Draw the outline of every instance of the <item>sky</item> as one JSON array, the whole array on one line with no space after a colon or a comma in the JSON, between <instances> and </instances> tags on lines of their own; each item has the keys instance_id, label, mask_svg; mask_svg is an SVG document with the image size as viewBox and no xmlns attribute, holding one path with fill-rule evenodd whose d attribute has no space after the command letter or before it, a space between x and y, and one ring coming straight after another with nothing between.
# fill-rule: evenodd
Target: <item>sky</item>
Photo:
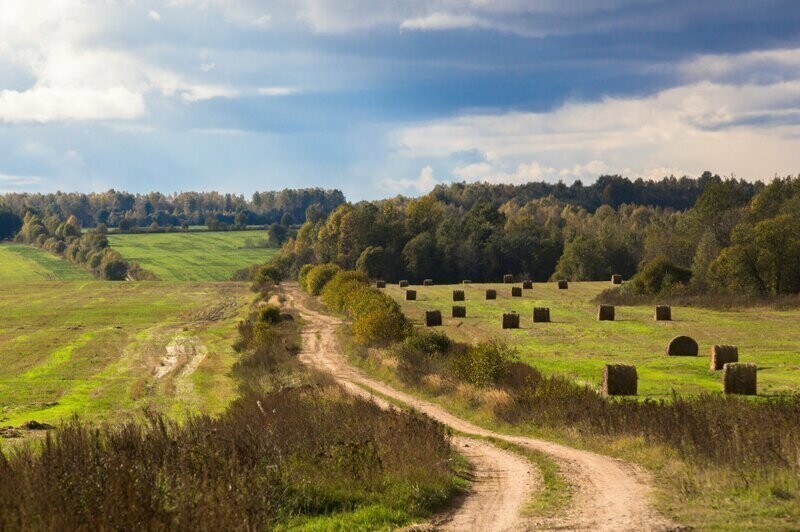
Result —
<instances>
[{"instance_id":1,"label":"sky","mask_svg":"<svg viewBox=\"0 0 800 532\"><path fill-rule=\"evenodd\" d=\"M252 191L315 186L341 189L350 200L424 194L438 183L453 181L590 183L603 173L655 179L670 175L699 176L704 170L750 180L800 174L800 2L793 0L155 0L0 0L0 192L101 191L111 188L135 192L213 190L251 195Z\"/></svg>"}]
</instances>

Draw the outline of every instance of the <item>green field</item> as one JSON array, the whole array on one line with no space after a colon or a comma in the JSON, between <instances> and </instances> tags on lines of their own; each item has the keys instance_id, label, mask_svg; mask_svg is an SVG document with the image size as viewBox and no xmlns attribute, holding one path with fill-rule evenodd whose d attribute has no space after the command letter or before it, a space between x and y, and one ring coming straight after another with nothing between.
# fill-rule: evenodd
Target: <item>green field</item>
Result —
<instances>
[{"instance_id":1,"label":"green field","mask_svg":"<svg viewBox=\"0 0 800 532\"><path fill-rule=\"evenodd\" d=\"M75 414L93 421L128 419L145 408L177 416L191 412L219 412L235 394L234 382L226 375L237 357L231 346L236 334L236 325L251 298L244 283L203 284L146 282L118 283L95 281L48 281L44 282L3 282L0 294L0 426L17 425L29 419L53 423Z\"/></svg>"},{"instance_id":2,"label":"green field","mask_svg":"<svg viewBox=\"0 0 800 532\"><path fill-rule=\"evenodd\" d=\"M245 247L248 241L263 240L267 236L265 231L231 231L221 232L166 233L107 235L112 248L120 252L125 259L137 262L144 268L156 274L161 281L228 281L237 270L266 261L278 250L266 248L251 248Z\"/></svg>"},{"instance_id":3,"label":"green field","mask_svg":"<svg viewBox=\"0 0 800 532\"><path fill-rule=\"evenodd\" d=\"M654 322L652 307L616 307L616 322L597 321L597 306L592 299L610 285L606 282L590 283L570 283L568 290L558 290L555 283L535 283L533 290L524 290L524 298L511 298L511 285L494 284L449 285L425 287L415 285L418 301L404 301L402 289L388 285L387 292L400 302L406 314L417 324L422 324L425 310L438 309L442 311L445 332L456 340L471 342L497 337L508 341L516 347L522 360L547 373L565 375L594 386L599 386L602 367L608 363L636 364L639 376L639 395L654 397L669 397L673 389L682 393L717 392L721 390L721 372L709 372L709 352L712 344L733 344L739 347L740 362L758 363L759 394L766 395L800 390L800 310L780 311L763 308L729 311L672 307L672 322ZM688 335L696 339L701 349L699 357L669 357L664 354L669 339L679 335ZM516 311L521 314L521 330L501 330L502 312ZM533 306L550 307L552 323L532 323ZM451 308L454 304L467 306L467 319L451 319ZM453 289L465 289L467 302L452 303ZM484 301L486 288L497 288L498 300Z\"/></svg>"},{"instance_id":4,"label":"green field","mask_svg":"<svg viewBox=\"0 0 800 532\"><path fill-rule=\"evenodd\" d=\"M46 251L25 244L0 244L0 283L48 280L87 280L92 278L92 274Z\"/></svg>"}]
</instances>

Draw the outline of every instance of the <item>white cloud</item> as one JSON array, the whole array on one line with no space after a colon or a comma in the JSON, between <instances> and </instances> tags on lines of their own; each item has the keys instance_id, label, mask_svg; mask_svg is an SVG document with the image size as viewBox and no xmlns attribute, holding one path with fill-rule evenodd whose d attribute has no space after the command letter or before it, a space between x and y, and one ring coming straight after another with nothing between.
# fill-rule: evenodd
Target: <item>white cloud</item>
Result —
<instances>
[{"instance_id":1,"label":"white cloud","mask_svg":"<svg viewBox=\"0 0 800 532\"><path fill-rule=\"evenodd\" d=\"M768 178L775 174L786 175L800 172L800 69L783 68L781 77L769 83L753 79L733 56L707 56L678 67L692 76L699 76L705 65L714 65L707 77L724 80L731 76L750 80L743 84L698 80L643 98L607 98L591 102L569 102L548 112L509 112L473 114L429 122L400 129L393 137L402 155L414 161L451 164L453 174L462 179L514 182L542 179L581 179L605 173L622 173L636 177L656 178L671 174L697 175L705 169L750 178ZM800 50L743 54L743 63L756 70L766 61L800 66ZM464 153L483 154L484 160L465 165L457 163Z\"/></svg>"},{"instance_id":2,"label":"white cloud","mask_svg":"<svg viewBox=\"0 0 800 532\"><path fill-rule=\"evenodd\" d=\"M422 168L417 179L399 179L387 178L382 181L383 186L397 193L402 193L412 191L419 193L426 193L433 189L438 183L434 176L433 168L429 165Z\"/></svg>"},{"instance_id":3,"label":"white cloud","mask_svg":"<svg viewBox=\"0 0 800 532\"><path fill-rule=\"evenodd\" d=\"M114 87L103 90L80 88L66 88L37 87L23 92L4 90L0 92L0 121L13 123L28 122L44 123L52 121L87 120L131 119L141 115L144 111L144 102L142 96L132 92L123 87Z\"/></svg>"},{"instance_id":4,"label":"white cloud","mask_svg":"<svg viewBox=\"0 0 800 532\"><path fill-rule=\"evenodd\" d=\"M180 74L146 61L141 55L125 49L112 49L98 44L94 41L104 27L106 14L98 5L80 0L43 0L39 2L22 2L0 0L0 57L27 68L35 81L26 89L0 90L0 123L106 120L128 120L142 116L146 111L147 97L153 94L178 97L187 102L239 96L240 91L224 85L192 81ZM148 14L153 20L160 21L160 14L152 9Z\"/></svg>"},{"instance_id":5,"label":"white cloud","mask_svg":"<svg viewBox=\"0 0 800 532\"><path fill-rule=\"evenodd\" d=\"M0 194L4 194L29 190L33 187L37 187L43 183L43 179L37 176L23 175L12 175L0 173Z\"/></svg>"},{"instance_id":6,"label":"white cloud","mask_svg":"<svg viewBox=\"0 0 800 532\"><path fill-rule=\"evenodd\" d=\"M417 30L447 30L463 28L480 27L485 27L489 25L483 20L472 15L464 14L457 14L436 12L425 16L403 20L400 24L400 29Z\"/></svg>"},{"instance_id":7,"label":"white cloud","mask_svg":"<svg viewBox=\"0 0 800 532\"><path fill-rule=\"evenodd\" d=\"M161 22L161 16L157 11L153 10L149 10L148 14L151 19L157 22Z\"/></svg>"},{"instance_id":8,"label":"white cloud","mask_svg":"<svg viewBox=\"0 0 800 532\"><path fill-rule=\"evenodd\" d=\"M264 96L274 97L281 96L287 96L296 94L300 92L300 89L293 87L286 87L276 86L274 87L262 87L257 89L257 94Z\"/></svg>"}]
</instances>

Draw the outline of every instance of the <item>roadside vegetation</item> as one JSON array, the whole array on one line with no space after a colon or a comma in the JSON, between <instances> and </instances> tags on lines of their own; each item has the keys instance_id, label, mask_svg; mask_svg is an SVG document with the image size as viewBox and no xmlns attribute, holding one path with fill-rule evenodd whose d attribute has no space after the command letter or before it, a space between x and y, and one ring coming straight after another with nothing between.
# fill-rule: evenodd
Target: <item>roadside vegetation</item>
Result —
<instances>
[{"instance_id":1,"label":"roadside vegetation","mask_svg":"<svg viewBox=\"0 0 800 532\"><path fill-rule=\"evenodd\" d=\"M656 472L660 487L659 494L661 509L686 524L725 528L735 516L737 528L787 527L800 517L797 455L800 449L800 400L797 395L778 395L753 399L723 396L719 394L677 395L663 399L611 399L603 397L595 388L561 376L544 374L533 366L521 362L518 351L501 340L486 336L473 343L460 343L437 331L407 329L400 340L388 337L366 340L353 334L352 359L369 372L435 400L476 421L505 431L542 434L581 446L586 446L642 463ZM344 286L345 299L361 299L353 283L362 282L361 290L377 301L387 296L348 271L337 274L322 290L323 300L333 310L342 312L325 292L336 293L336 285ZM710 498L717 515L707 506ZM306 278L315 274L312 268Z\"/></svg>"}]
</instances>

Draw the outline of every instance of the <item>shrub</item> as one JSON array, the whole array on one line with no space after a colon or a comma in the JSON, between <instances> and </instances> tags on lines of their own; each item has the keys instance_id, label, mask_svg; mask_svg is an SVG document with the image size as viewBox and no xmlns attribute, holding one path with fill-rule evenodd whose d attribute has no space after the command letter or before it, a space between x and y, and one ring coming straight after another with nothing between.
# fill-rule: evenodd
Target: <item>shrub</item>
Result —
<instances>
[{"instance_id":1,"label":"shrub","mask_svg":"<svg viewBox=\"0 0 800 532\"><path fill-rule=\"evenodd\" d=\"M304 264L300 269L298 276L298 281L299 285L302 290L306 291L308 290L307 283L307 277L309 272L314 268L314 264Z\"/></svg>"},{"instance_id":2,"label":"shrub","mask_svg":"<svg viewBox=\"0 0 800 532\"><path fill-rule=\"evenodd\" d=\"M306 290L313 295L319 295L324 287L341 269L338 265L329 263L315 266L307 273L306 280Z\"/></svg>"},{"instance_id":3,"label":"shrub","mask_svg":"<svg viewBox=\"0 0 800 532\"><path fill-rule=\"evenodd\" d=\"M269 304L259 309L258 316L259 321L267 323L279 323L281 320L281 314L280 309L277 305Z\"/></svg>"},{"instance_id":4,"label":"shrub","mask_svg":"<svg viewBox=\"0 0 800 532\"><path fill-rule=\"evenodd\" d=\"M515 352L505 344L497 340L485 341L468 348L464 354L451 359L452 367L456 375L467 383L480 387L487 387L497 383L506 375L508 363L516 358Z\"/></svg>"},{"instance_id":5,"label":"shrub","mask_svg":"<svg viewBox=\"0 0 800 532\"><path fill-rule=\"evenodd\" d=\"M627 284L623 285L623 289L634 294L643 294L656 295L665 293L671 289L676 285L687 285L691 279L692 274L690 270L678 267L673 264L666 258L660 257L649 262L642 266L640 270Z\"/></svg>"}]
</instances>

